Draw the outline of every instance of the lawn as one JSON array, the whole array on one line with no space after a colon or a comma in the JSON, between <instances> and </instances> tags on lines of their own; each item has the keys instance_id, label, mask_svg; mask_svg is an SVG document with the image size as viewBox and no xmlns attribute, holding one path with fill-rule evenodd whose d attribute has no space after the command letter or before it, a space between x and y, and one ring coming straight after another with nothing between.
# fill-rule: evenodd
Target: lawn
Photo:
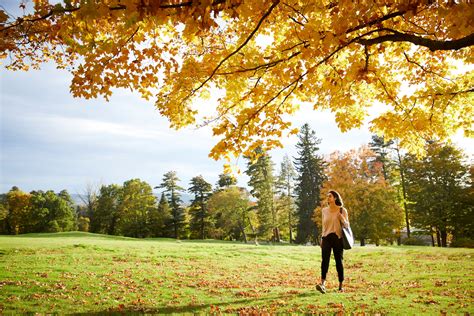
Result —
<instances>
[{"instance_id":1,"label":"lawn","mask_svg":"<svg viewBox=\"0 0 474 316\"><path fill-rule=\"evenodd\" d=\"M358 247L344 253L346 276L345 293L337 292L337 276L332 258L328 278L328 294L322 295L314 289L320 274L320 248L311 246L259 245L212 241L179 241L168 239L138 239L73 232L52 234L32 234L20 236L0 236L0 313L97 313L120 312L165 313L295 313L413 314L474 314L474 249L445 249L426 247Z\"/></svg>"}]
</instances>

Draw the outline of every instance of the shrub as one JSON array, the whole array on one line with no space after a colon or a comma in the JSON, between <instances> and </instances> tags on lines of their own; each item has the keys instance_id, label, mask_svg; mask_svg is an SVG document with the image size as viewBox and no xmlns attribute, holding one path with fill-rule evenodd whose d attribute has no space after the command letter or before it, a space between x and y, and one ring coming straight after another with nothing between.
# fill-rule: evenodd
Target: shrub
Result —
<instances>
[{"instance_id":1,"label":"shrub","mask_svg":"<svg viewBox=\"0 0 474 316\"><path fill-rule=\"evenodd\" d=\"M431 245L431 242L427 242L427 240L426 239L421 237L422 236L413 236L409 238L402 239L402 244L406 245L421 246L426 246Z\"/></svg>"},{"instance_id":2,"label":"shrub","mask_svg":"<svg viewBox=\"0 0 474 316\"><path fill-rule=\"evenodd\" d=\"M450 245L452 247L459 247L470 248L474 248L474 239L468 238L458 238L454 240L453 240Z\"/></svg>"}]
</instances>

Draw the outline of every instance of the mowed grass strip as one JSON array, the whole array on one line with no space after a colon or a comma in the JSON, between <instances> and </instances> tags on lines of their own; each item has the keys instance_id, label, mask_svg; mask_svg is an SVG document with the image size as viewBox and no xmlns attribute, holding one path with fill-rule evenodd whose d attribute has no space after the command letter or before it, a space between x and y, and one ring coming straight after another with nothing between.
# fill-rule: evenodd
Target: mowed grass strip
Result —
<instances>
[{"instance_id":1,"label":"mowed grass strip","mask_svg":"<svg viewBox=\"0 0 474 316\"><path fill-rule=\"evenodd\" d=\"M433 314L473 314L474 295L474 249L445 249L426 247L359 247L344 253L346 278L345 293L337 293L337 276L332 258L328 278L328 294L322 295L314 289L320 274L320 247L280 245L259 245L211 241L179 241L168 239L138 239L73 232L74 233L41 234L18 236L0 236L0 313L88 313L121 312L170 313L332 313Z\"/></svg>"}]
</instances>

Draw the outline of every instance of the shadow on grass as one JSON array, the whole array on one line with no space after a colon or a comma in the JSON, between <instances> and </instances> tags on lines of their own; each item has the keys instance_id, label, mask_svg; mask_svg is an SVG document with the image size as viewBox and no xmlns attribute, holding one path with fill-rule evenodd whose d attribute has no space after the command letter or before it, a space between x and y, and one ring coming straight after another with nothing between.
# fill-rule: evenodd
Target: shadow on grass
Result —
<instances>
[{"instance_id":1,"label":"shadow on grass","mask_svg":"<svg viewBox=\"0 0 474 316\"><path fill-rule=\"evenodd\" d=\"M130 315L155 314L190 313L204 313L208 314L212 312L211 307L216 305L219 309L213 312L236 313L241 309L250 308L254 307L264 309L270 307L272 301L293 298L297 298L310 297L318 294L314 291L308 291L308 292L297 294L287 294L270 296L259 298L249 298L223 302L219 301L210 303L167 306L158 307L144 306L124 306L115 308L111 308L101 311L94 311L82 313L77 313L72 315L121 315L125 314ZM228 307L238 305L231 308Z\"/></svg>"}]
</instances>

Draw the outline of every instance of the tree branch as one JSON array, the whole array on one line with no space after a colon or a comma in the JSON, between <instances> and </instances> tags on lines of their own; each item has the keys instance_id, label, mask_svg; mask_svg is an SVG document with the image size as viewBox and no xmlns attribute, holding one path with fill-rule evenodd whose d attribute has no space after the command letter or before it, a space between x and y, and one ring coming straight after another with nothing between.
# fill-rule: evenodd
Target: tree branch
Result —
<instances>
[{"instance_id":1,"label":"tree branch","mask_svg":"<svg viewBox=\"0 0 474 316\"><path fill-rule=\"evenodd\" d=\"M403 53L405 57L408 62L416 65L421 68L424 72L430 73L438 76L445 80L450 81L452 82L453 80L446 78L439 74L428 69L419 63L415 61L410 60L406 52L403 52ZM366 45L365 47L367 47Z\"/></svg>"},{"instance_id":2,"label":"tree branch","mask_svg":"<svg viewBox=\"0 0 474 316\"><path fill-rule=\"evenodd\" d=\"M184 98L182 102L183 102L192 96L208 82L213 78L219 68L229 59L237 53L244 47L247 45L250 40L251 40L265 20L279 3L279 0L278 1L274 1L272 5L269 9L260 19L257 25L242 44L235 50L227 56L222 60L220 62L208 78L204 81L196 88L191 91L189 95Z\"/></svg>"},{"instance_id":3,"label":"tree branch","mask_svg":"<svg viewBox=\"0 0 474 316\"><path fill-rule=\"evenodd\" d=\"M390 30L393 34L384 35L369 39L360 38L356 42L362 45L369 46L386 42L409 42L419 46L423 46L428 48L432 51L443 50L457 50L474 45L474 33L471 34L459 39L448 41L436 40L425 38L418 36L410 34L402 33L394 30Z\"/></svg>"},{"instance_id":4,"label":"tree branch","mask_svg":"<svg viewBox=\"0 0 474 316\"><path fill-rule=\"evenodd\" d=\"M378 24L398 16L402 16L408 11L399 11L384 16L380 18L376 19L365 24L363 24L347 30L346 33L350 33L364 28Z\"/></svg>"},{"instance_id":5,"label":"tree branch","mask_svg":"<svg viewBox=\"0 0 474 316\"><path fill-rule=\"evenodd\" d=\"M59 8L55 6L46 14L32 19L28 19L18 18L17 22L0 29L0 33L7 30L18 26L26 22L36 22L42 20L46 20L54 15L74 12L79 10L83 7L80 6L76 7L71 7ZM159 7L161 9L174 9L178 8L189 7L193 5L193 1L188 1L184 2L165 4L160 4ZM126 5L119 5L121 4L115 6L109 7L109 10L114 11L120 10L124 10L127 8ZM215 0L210 6L215 6L226 2L226 0ZM142 5L142 8L148 6Z\"/></svg>"},{"instance_id":6,"label":"tree branch","mask_svg":"<svg viewBox=\"0 0 474 316\"><path fill-rule=\"evenodd\" d=\"M227 72L221 72L215 74L217 75L227 75L252 71L256 71L263 68L268 69L277 65L282 62L288 61L289 60L301 54L301 51L298 51L289 56L289 57L276 60L264 64L258 65L254 67L248 68L243 68L238 70Z\"/></svg>"}]
</instances>

